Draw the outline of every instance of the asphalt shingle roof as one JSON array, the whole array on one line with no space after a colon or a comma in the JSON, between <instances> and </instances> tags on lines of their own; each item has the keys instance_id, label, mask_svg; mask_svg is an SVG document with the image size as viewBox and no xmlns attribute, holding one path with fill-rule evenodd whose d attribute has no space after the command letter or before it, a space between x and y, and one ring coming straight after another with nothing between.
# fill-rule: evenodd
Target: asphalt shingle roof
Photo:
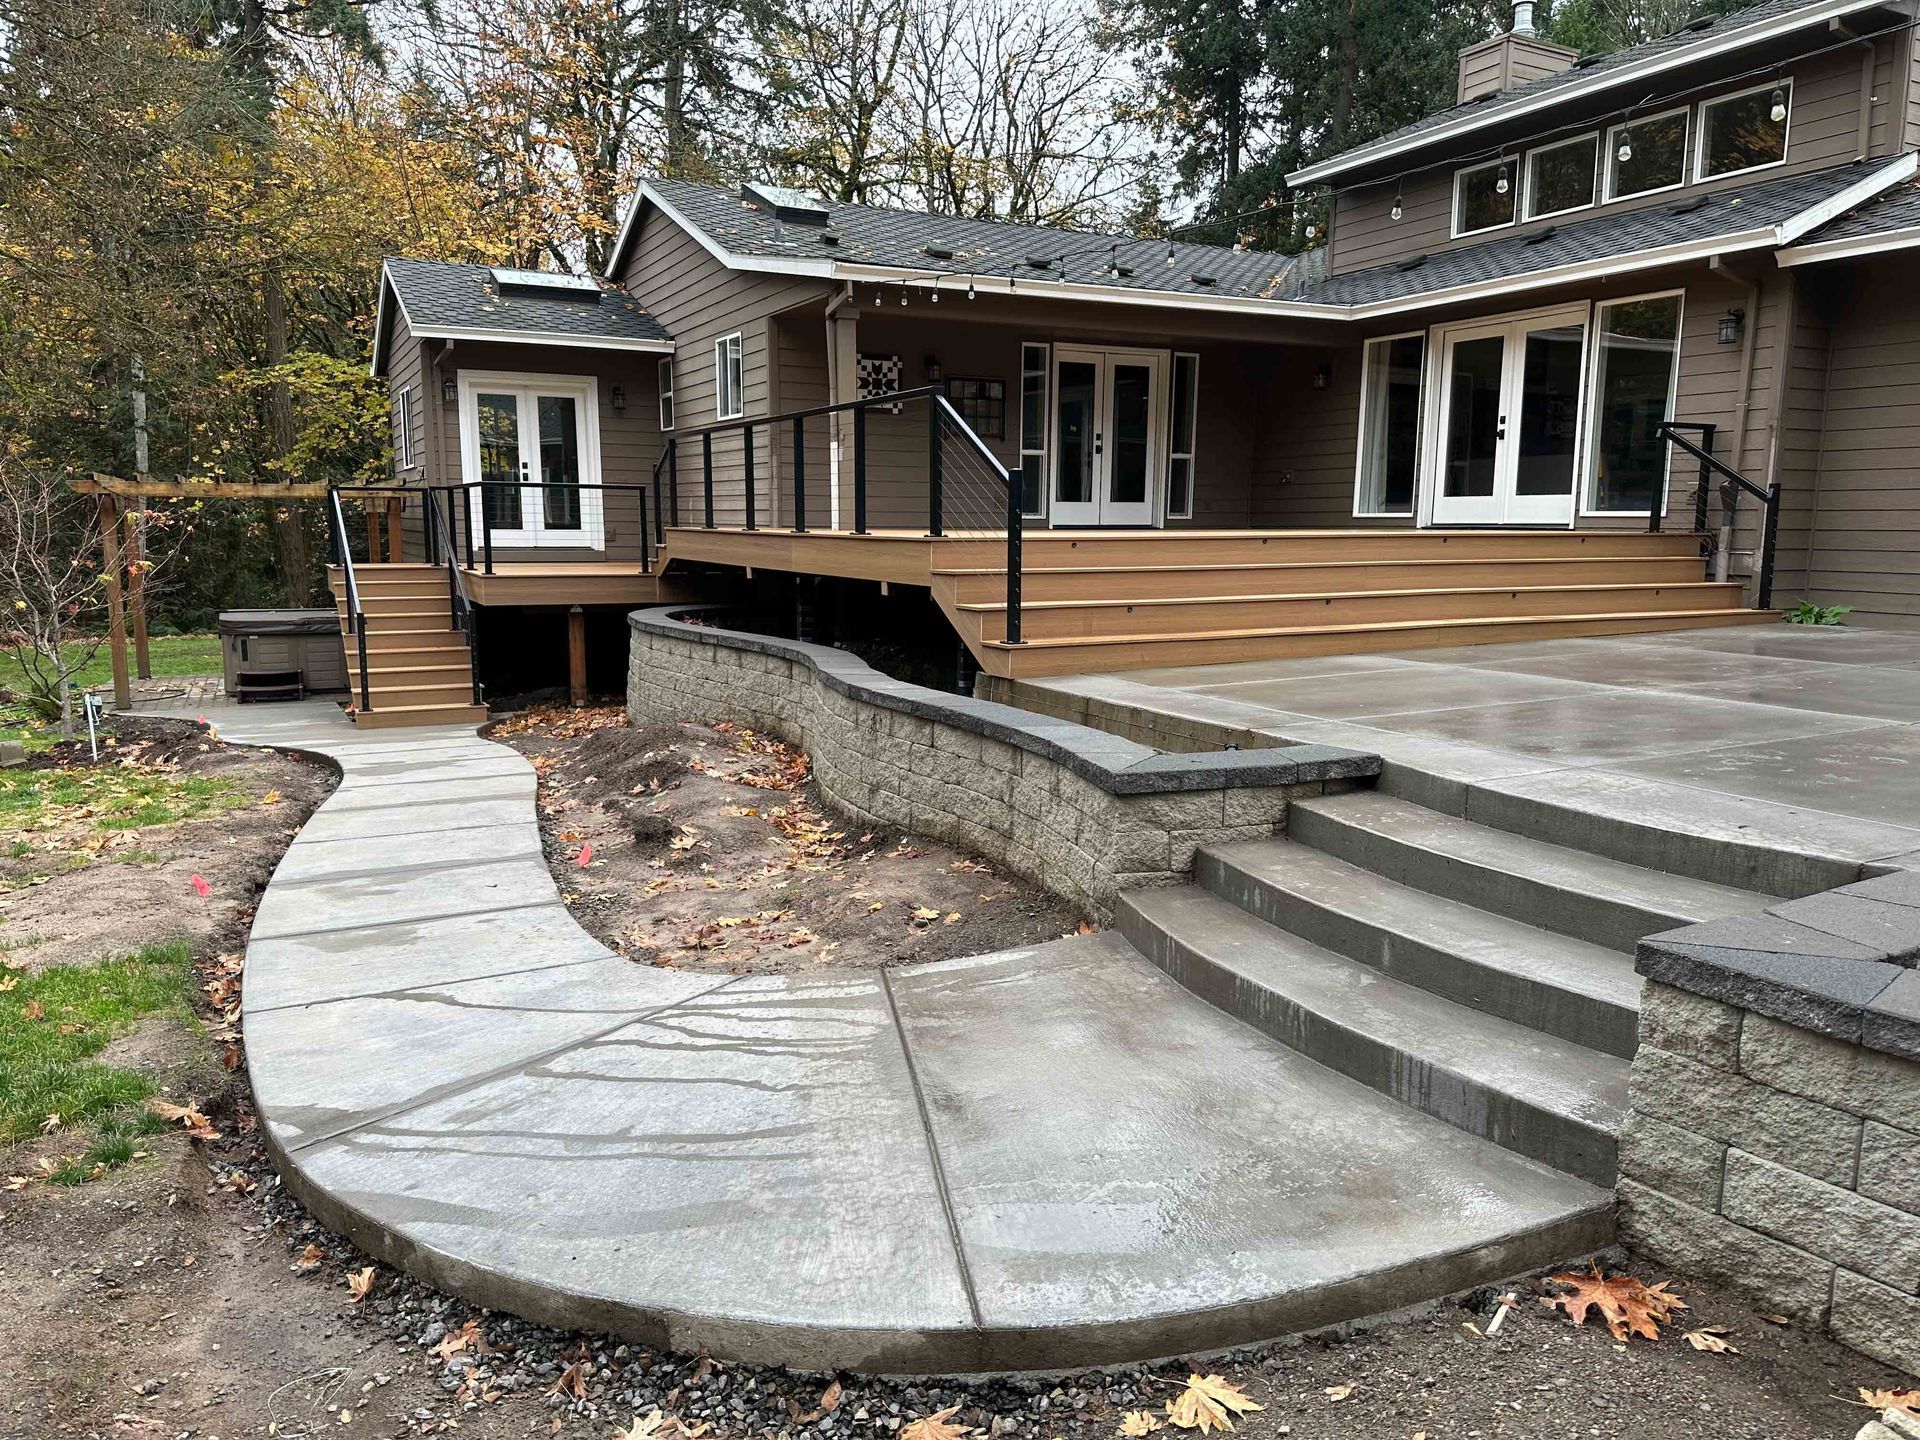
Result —
<instances>
[{"instance_id":1,"label":"asphalt shingle roof","mask_svg":"<svg viewBox=\"0 0 1920 1440\"><path fill-rule=\"evenodd\" d=\"M1414 297L1482 282L1522 277L1530 273L1692 241L1705 241L1775 225L1835 196L1890 162L1850 163L1824 170L1679 199L1675 202L1507 237L1453 250L1433 252L1417 265L1402 261L1340 275L1274 298L1335 305L1360 305Z\"/></svg>"},{"instance_id":2,"label":"asphalt shingle roof","mask_svg":"<svg viewBox=\"0 0 1920 1440\"><path fill-rule=\"evenodd\" d=\"M1325 257L1319 250L1302 256L1173 242L1174 265L1165 264L1169 241L1048 227L977 220L848 203L833 203L827 233L839 237L834 245L821 242L821 227L777 219L771 212L749 206L736 189L669 180L650 180L648 185L670 206L722 248L740 256L835 261L910 269L933 274L1008 276L1041 284L1064 281L1115 289L1190 295L1271 298L1315 276ZM1131 275L1104 272L1117 242L1121 265L1134 267ZM1047 272L1028 266L1029 257L1067 260ZM953 252L950 259L927 255L927 245ZM1192 278L1197 275L1214 279L1210 286Z\"/></svg>"},{"instance_id":3,"label":"asphalt shingle roof","mask_svg":"<svg viewBox=\"0 0 1920 1440\"><path fill-rule=\"evenodd\" d=\"M1892 231L1920 226L1920 180L1912 180L1893 188L1803 239L1803 244L1868 237Z\"/></svg>"},{"instance_id":4,"label":"asphalt shingle roof","mask_svg":"<svg viewBox=\"0 0 1920 1440\"><path fill-rule=\"evenodd\" d=\"M1748 26L1760 24L1818 4L1822 0L1763 0L1759 3L1721 16L1704 28L1681 30L1642 44L1588 59L1569 69L1546 75L1514 88L1443 109L1328 159L1362 159L1367 153L1467 117L1482 119L1495 117L1513 104L1569 87L1596 88L1603 86L1609 73L1659 56L1718 41Z\"/></svg>"},{"instance_id":5,"label":"asphalt shingle roof","mask_svg":"<svg viewBox=\"0 0 1920 1440\"><path fill-rule=\"evenodd\" d=\"M635 298L620 289L603 284L598 294L557 290L545 293L497 285L489 267L399 258L386 261L386 272L414 330L481 329L516 332L527 335L584 336L619 341L665 341L672 338Z\"/></svg>"}]
</instances>

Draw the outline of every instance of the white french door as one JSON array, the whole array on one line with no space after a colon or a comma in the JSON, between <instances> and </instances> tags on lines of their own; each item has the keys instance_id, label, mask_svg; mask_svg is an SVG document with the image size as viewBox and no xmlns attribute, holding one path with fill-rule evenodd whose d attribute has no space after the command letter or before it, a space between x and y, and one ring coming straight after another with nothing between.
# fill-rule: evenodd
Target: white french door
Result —
<instances>
[{"instance_id":1,"label":"white french door","mask_svg":"<svg viewBox=\"0 0 1920 1440\"><path fill-rule=\"evenodd\" d=\"M597 387L593 378L461 371L459 389L462 474L466 482L487 482L484 490L468 491L469 516L477 536L483 532L482 506L496 546L604 549L602 492L579 487L600 483Z\"/></svg>"},{"instance_id":2,"label":"white french door","mask_svg":"<svg viewBox=\"0 0 1920 1440\"><path fill-rule=\"evenodd\" d=\"M1161 351L1055 346L1051 454L1053 458L1050 521L1055 526L1151 526L1155 521L1165 462L1164 422L1167 355Z\"/></svg>"},{"instance_id":3,"label":"white french door","mask_svg":"<svg viewBox=\"0 0 1920 1440\"><path fill-rule=\"evenodd\" d=\"M1571 525L1581 429L1587 307L1583 304L1519 317L1442 327L1438 335L1441 363L1437 399L1436 471L1431 520L1440 525Z\"/></svg>"}]
</instances>

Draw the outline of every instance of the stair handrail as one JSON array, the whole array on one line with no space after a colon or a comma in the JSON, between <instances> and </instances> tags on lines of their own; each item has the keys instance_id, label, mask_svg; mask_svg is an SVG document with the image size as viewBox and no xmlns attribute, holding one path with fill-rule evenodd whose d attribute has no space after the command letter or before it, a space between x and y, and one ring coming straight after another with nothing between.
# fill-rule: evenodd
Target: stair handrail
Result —
<instances>
[{"instance_id":1,"label":"stair handrail","mask_svg":"<svg viewBox=\"0 0 1920 1440\"><path fill-rule=\"evenodd\" d=\"M349 631L356 636L360 686L360 710L371 711L365 625L340 497L340 486L329 486L329 519L335 551L341 566L345 583Z\"/></svg>"},{"instance_id":2,"label":"stair handrail","mask_svg":"<svg viewBox=\"0 0 1920 1440\"><path fill-rule=\"evenodd\" d=\"M1778 481L1763 487L1710 453L1717 427L1710 423L1669 420L1661 423L1656 434L1667 444L1695 458L1699 463L1694 500L1694 526L1709 554L1714 543L1706 531L1709 492L1713 475L1721 477L1721 495L1727 530L1731 531L1741 493L1749 494L1764 506L1754 609L1770 609L1782 490ZM1661 527L1662 504L1650 502L1649 532L1658 533ZM1701 444L1679 433L1682 429L1700 432Z\"/></svg>"}]
</instances>

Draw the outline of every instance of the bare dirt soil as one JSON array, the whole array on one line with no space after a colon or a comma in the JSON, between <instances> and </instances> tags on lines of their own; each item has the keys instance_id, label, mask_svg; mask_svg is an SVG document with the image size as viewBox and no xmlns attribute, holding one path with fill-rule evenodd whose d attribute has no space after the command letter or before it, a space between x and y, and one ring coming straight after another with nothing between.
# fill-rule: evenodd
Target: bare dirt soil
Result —
<instances>
[{"instance_id":1,"label":"bare dirt soil","mask_svg":"<svg viewBox=\"0 0 1920 1440\"><path fill-rule=\"evenodd\" d=\"M769 737L728 725L631 727L618 706L580 711L544 706L497 723L490 735L526 753L540 774L540 821L551 866L576 918L601 941L642 963L737 973L795 973L825 965L878 967L988 953L1058 938L1081 927L1082 915L1053 894L940 843L841 820L817 797L805 755Z\"/></svg>"},{"instance_id":2,"label":"bare dirt soil","mask_svg":"<svg viewBox=\"0 0 1920 1440\"><path fill-rule=\"evenodd\" d=\"M83 1186L0 1183L0 1438L145 1437L186 1440L449 1434L488 1439L638 1435L667 1440L888 1440L952 1405L948 1423L983 1440L1116 1440L1127 1411L1152 1410L1161 1421L1192 1367L1176 1362L1036 1380L941 1383L832 1378L655 1352L603 1336L555 1332L470 1307L377 1265L318 1227L280 1188L259 1144L243 1070L229 1071L220 1038L243 979L234 942L251 916L257 869L211 871L196 959L200 1026L151 1019L103 1052L109 1062L145 1068L206 1120L195 1140L181 1127L147 1142L148 1155ZM1490 1290L1346 1337L1299 1340L1211 1359L1197 1369L1221 1373L1264 1409L1241 1416L1236 1433L1251 1440L1477 1440L1846 1440L1871 1413L1847 1401L1861 1388L1913 1383L1819 1337L1769 1322L1731 1296L1679 1278L1686 1328L1719 1324L1739 1353L1696 1352L1671 1331L1657 1342L1617 1343L1599 1326L1576 1328L1524 1291L1495 1336L1486 1336L1499 1301ZM326 783L278 756L228 755L264 767L248 783L280 789L275 830L257 837L261 866ZM770 763L771 751L741 752L742 736L669 739L690 749L682 785L715 783L690 764ZM82 870L45 881L74 913L112 910L118 895ZM0 1152L0 1176L25 1173L54 1135ZM731 862L720 842L676 880ZM178 843L197 854L209 843L186 822ZM902 934L887 932L910 948L943 930ZM796 792L745 786L784 806ZM901 1440L951 1440L922 1428ZM239 809L206 824L243 823ZM859 875L859 849L840 868Z\"/></svg>"}]
</instances>

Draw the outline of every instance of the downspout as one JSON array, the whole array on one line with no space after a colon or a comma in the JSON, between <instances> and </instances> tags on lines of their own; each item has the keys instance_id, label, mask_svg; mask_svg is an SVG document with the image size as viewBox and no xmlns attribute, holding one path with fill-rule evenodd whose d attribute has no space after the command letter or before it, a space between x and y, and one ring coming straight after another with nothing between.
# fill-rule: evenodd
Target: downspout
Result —
<instances>
[{"instance_id":1,"label":"downspout","mask_svg":"<svg viewBox=\"0 0 1920 1440\"><path fill-rule=\"evenodd\" d=\"M852 301L854 293L852 281L847 281L842 290L827 301L824 314L827 371L830 404L841 403L841 392L837 336L837 310ZM842 417L835 415L831 423L829 455L829 508L831 529L841 531L841 483Z\"/></svg>"},{"instance_id":2,"label":"downspout","mask_svg":"<svg viewBox=\"0 0 1920 1440\"><path fill-rule=\"evenodd\" d=\"M1733 452L1728 462L1739 470L1745 462L1751 407L1751 386L1757 334L1760 323L1760 287L1757 280L1743 278L1719 255L1709 259L1709 269L1745 287L1747 323L1743 326L1742 348L1733 431ZM1733 535L1730 520L1723 514L1714 559L1714 580L1726 581Z\"/></svg>"}]
</instances>

